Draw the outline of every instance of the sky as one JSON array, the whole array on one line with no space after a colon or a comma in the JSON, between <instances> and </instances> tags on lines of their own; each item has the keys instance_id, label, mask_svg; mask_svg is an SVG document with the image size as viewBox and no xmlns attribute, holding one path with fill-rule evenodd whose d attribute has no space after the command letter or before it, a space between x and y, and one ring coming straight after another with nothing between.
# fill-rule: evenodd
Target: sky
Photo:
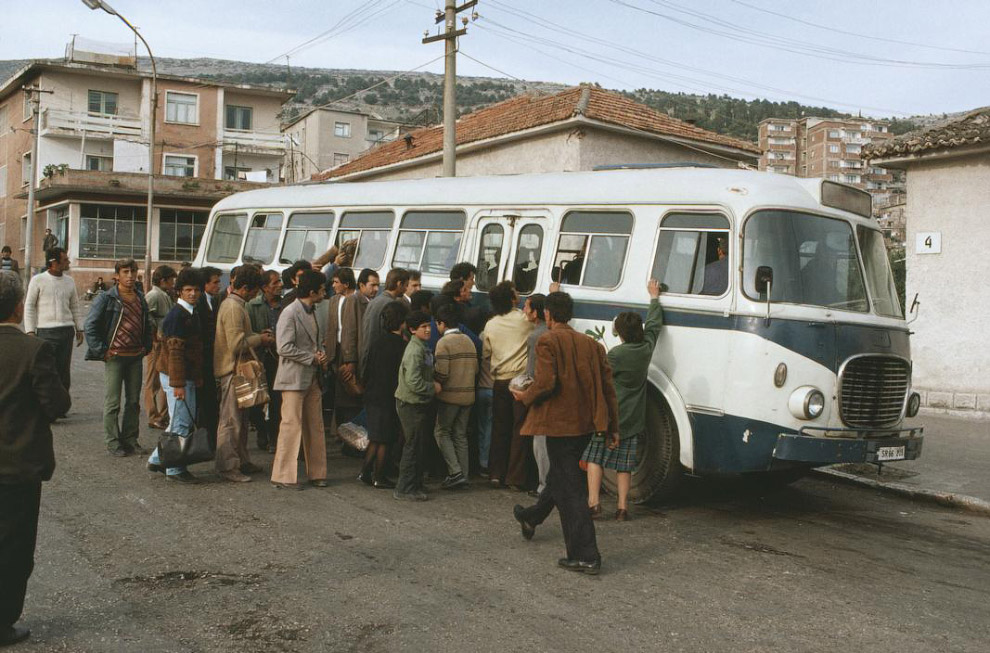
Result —
<instances>
[{"instance_id":1,"label":"sky","mask_svg":"<svg viewBox=\"0 0 990 653\"><path fill-rule=\"evenodd\" d=\"M507 77L572 84L591 81L615 89L652 88L675 92L726 94L747 99L789 100L877 117L951 113L990 105L990 0L820 0L480 0L474 10L478 15L459 42L458 75ZM436 32L433 16L444 0L108 0L112 7L138 27L157 57L211 57L282 65L404 71L413 69L443 73L443 43L421 44L424 31ZM59 58L73 34L106 42L129 43L134 36L116 17L87 8L80 0L1 0L0 59Z\"/></svg>"}]
</instances>

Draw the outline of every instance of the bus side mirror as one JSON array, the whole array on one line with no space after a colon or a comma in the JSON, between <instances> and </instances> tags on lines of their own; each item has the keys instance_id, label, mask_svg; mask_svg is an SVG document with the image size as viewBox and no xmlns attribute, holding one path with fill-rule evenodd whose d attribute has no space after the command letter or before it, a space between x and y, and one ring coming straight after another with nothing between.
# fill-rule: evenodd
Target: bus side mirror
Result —
<instances>
[{"instance_id":1,"label":"bus side mirror","mask_svg":"<svg viewBox=\"0 0 990 653\"><path fill-rule=\"evenodd\" d=\"M551 271L551 280L554 282L559 283L561 279L561 266L554 266Z\"/></svg>"},{"instance_id":2,"label":"bus side mirror","mask_svg":"<svg viewBox=\"0 0 990 653\"><path fill-rule=\"evenodd\" d=\"M769 298L773 280L773 269L768 266L759 266L756 271L755 278L755 286L758 293L765 294Z\"/></svg>"}]
</instances>

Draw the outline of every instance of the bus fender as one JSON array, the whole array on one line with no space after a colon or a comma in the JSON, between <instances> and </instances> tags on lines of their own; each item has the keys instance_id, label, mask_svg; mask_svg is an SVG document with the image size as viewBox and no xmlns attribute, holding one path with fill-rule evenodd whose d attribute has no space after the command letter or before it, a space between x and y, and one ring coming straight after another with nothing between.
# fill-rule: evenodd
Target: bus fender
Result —
<instances>
[{"instance_id":1,"label":"bus fender","mask_svg":"<svg viewBox=\"0 0 990 653\"><path fill-rule=\"evenodd\" d=\"M677 389L666 375L658 367L651 366L648 373L649 382L661 393L677 424L680 448L680 461L685 470L693 470L693 436L691 424L686 407L686 405Z\"/></svg>"}]
</instances>

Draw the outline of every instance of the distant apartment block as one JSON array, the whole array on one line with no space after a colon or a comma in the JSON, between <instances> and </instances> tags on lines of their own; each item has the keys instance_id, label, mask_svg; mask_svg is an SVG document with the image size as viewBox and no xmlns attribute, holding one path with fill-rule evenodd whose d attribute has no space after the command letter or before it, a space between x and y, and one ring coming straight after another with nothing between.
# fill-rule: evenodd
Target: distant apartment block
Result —
<instances>
[{"instance_id":1,"label":"distant apartment block","mask_svg":"<svg viewBox=\"0 0 990 653\"><path fill-rule=\"evenodd\" d=\"M376 145L395 140L400 134L402 127L401 123L385 120L373 114L324 108L315 108L285 126L282 131L287 137L285 176L287 182L307 181L314 174L345 164Z\"/></svg>"},{"instance_id":2,"label":"distant apartment block","mask_svg":"<svg viewBox=\"0 0 990 653\"><path fill-rule=\"evenodd\" d=\"M795 120L785 119L766 119L759 124L760 170L803 177L817 177L851 184L869 191L874 197L875 206L889 203L893 192L903 188L903 180L892 175L891 171L866 164L860 157L864 144L884 142L893 138L885 122L860 119L830 119L809 117Z\"/></svg>"},{"instance_id":3,"label":"distant apartment block","mask_svg":"<svg viewBox=\"0 0 990 653\"><path fill-rule=\"evenodd\" d=\"M46 227L51 228L74 262L74 275L80 284L112 272L113 260L125 257L144 258L149 220L146 209L149 128L151 113L151 75L119 60L110 66L78 53L80 57L32 62L0 85L0 240L11 246L22 261L24 256L28 185L33 165L37 175L33 261L41 261L41 237ZM150 222L153 260L173 263L194 258L212 204L228 194L264 183L278 183L285 152L280 126L281 109L291 92L259 87L224 84L159 74L154 151L155 207ZM33 110L25 86L51 91L40 94L40 138L37 161L31 161Z\"/></svg>"}]
</instances>

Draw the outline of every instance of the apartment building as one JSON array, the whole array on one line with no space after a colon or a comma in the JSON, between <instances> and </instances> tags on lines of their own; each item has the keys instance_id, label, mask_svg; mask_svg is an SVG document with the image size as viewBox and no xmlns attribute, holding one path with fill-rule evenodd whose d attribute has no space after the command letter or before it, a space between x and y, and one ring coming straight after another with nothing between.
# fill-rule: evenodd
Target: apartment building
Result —
<instances>
[{"instance_id":1,"label":"apartment building","mask_svg":"<svg viewBox=\"0 0 990 653\"><path fill-rule=\"evenodd\" d=\"M147 228L148 135L151 116L151 75L130 65L110 65L70 58L32 62L0 85L0 241L13 247L16 258L24 259L28 187L33 166L37 176L32 263L42 262L41 241L45 228L51 228L73 260L74 276L81 286L100 276L108 278L116 258L145 256ZM197 79L158 75L154 158L155 205L150 221L153 260L173 263L194 258L212 204L233 192L279 181L285 150L279 127L282 105L293 93L262 87L222 84ZM31 161L34 120L30 98L22 87L40 87L38 161Z\"/></svg>"},{"instance_id":2,"label":"apartment building","mask_svg":"<svg viewBox=\"0 0 990 653\"><path fill-rule=\"evenodd\" d=\"M841 119L808 117L795 120L773 118L764 120L759 124L760 170L803 177L818 177L851 184L869 191L874 197L874 205L889 203L892 192L903 189L903 180L884 168L869 165L861 159L862 147L869 143L881 143L893 138L885 122L862 119Z\"/></svg>"},{"instance_id":3,"label":"apartment building","mask_svg":"<svg viewBox=\"0 0 990 653\"><path fill-rule=\"evenodd\" d=\"M286 182L307 181L314 174L345 164L376 145L395 140L402 131L402 123L385 120L377 115L359 112L324 108L316 108L295 119L282 129L287 136L287 149L285 167Z\"/></svg>"}]
</instances>

